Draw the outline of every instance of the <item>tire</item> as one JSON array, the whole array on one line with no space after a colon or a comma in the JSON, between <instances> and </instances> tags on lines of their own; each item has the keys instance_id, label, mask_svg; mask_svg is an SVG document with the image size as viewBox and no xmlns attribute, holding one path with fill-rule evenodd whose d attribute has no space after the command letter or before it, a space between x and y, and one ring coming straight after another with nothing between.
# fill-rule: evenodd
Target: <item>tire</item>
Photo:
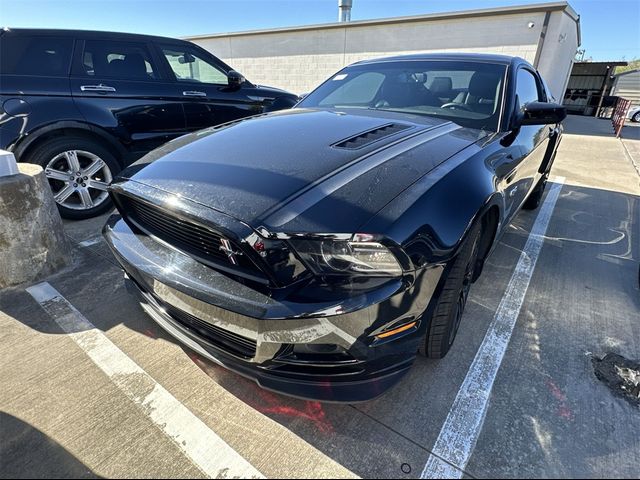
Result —
<instances>
[{"instance_id":1,"label":"tire","mask_svg":"<svg viewBox=\"0 0 640 480\"><path fill-rule=\"evenodd\" d=\"M526 210L534 210L538 208L542 199L545 190L549 175L547 172L539 181L538 183L527 199L524 203L522 208Z\"/></svg>"},{"instance_id":2,"label":"tire","mask_svg":"<svg viewBox=\"0 0 640 480\"><path fill-rule=\"evenodd\" d=\"M631 120L636 123L640 122L640 111L638 112L637 112L632 116Z\"/></svg>"},{"instance_id":3,"label":"tire","mask_svg":"<svg viewBox=\"0 0 640 480\"><path fill-rule=\"evenodd\" d=\"M453 344L459 328L463 311L465 307L477 263L482 229L479 221L468 234L460 251L453 261L454 262L447 276L441 293L439 297L429 324L428 330L424 341L420 347L420 353L429 358L440 359L445 357Z\"/></svg>"},{"instance_id":4,"label":"tire","mask_svg":"<svg viewBox=\"0 0 640 480\"><path fill-rule=\"evenodd\" d=\"M63 218L78 220L94 217L110 210L113 206L106 190L114 175L120 171L120 167L115 157L104 147L100 143L81 136L62 136L46 140L35 148L23 161L41 165L47 177L60 213Z\"/></svg>"}]
</instances>

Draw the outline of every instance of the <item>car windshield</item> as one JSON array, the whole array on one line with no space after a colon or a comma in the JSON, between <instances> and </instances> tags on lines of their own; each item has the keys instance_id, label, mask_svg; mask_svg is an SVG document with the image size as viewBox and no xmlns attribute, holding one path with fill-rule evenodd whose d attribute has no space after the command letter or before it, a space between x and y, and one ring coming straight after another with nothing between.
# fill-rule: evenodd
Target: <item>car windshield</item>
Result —
<instances>
[{"instance_id":1,"label":"car windshield","mask_svg":"<svg viewBox=\"0 0 640 480\"><path fill-rule=\"evenodd\" d=\"M502 106L501 102L506 66L492 63L432 60L428 61L384 61L376 63L354 65L344 69L317 88L298 104L299 108L344 109L352 108L381 110L437 117L452 121L466 127L497 131Z\"/></svg>"}]
</instances>

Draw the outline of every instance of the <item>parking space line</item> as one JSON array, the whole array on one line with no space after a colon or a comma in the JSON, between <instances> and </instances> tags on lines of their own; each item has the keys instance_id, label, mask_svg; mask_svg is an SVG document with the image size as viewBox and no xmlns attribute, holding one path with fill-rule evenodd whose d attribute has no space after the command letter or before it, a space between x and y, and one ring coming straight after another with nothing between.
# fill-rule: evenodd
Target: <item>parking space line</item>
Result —
<instances>
[{"instance_id":1,"label":"parking space line","mask_svg":"<svg viewBox=\"0 0 640 480\"><path fill-rule=\"evenodd\" d=\"M517 320L543 243L545 234L561 189L565 179L558 176L550 186L546 199L542 205L505 292L492 321L455 399L422 473L420 478L461 478L474 449L486 416L490 394Z\"/></svg>"},{"instance_id":2,"label":"parking space line","mask_svg":"<svg viewBox=\"0 0 640 480\"><path fill-rule=\"evenodd\" d=\"M78 243L80 247L86 247L94 245L99 243L102 241L102 237L103 236L99 235L98 236L82 241Z\"/></svg>"},{"instance_id":3,"label":"parking space line","mask_svg":"<svg viewBox=\"0 0 640 480\"><path fill-rule=\"evenodd\" d=\"M46 281L26 289L30 294L57 323L128 398L209 478L265 478L262 474L181 403L114 344Z\"/></svg>"}]
</instances>

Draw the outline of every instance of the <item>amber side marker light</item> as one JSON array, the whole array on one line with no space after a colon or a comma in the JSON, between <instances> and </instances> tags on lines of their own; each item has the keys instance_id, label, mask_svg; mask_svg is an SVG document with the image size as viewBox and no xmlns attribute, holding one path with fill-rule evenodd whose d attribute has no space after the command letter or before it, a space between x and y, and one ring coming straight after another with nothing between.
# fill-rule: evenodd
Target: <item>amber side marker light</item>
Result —
<instances>
[{"instance_id":1,"label":"amber side marker light","mask_svg":"<svg viewBox=\"0 0 640 480\"><path fill-rule=\"evenodd\" d=\"M396 328L379 334L375 336L375 338L380 339L388 338L389 337L413 328L417 323L417 321L414 321Z\"/></svg>"}]
</instances>

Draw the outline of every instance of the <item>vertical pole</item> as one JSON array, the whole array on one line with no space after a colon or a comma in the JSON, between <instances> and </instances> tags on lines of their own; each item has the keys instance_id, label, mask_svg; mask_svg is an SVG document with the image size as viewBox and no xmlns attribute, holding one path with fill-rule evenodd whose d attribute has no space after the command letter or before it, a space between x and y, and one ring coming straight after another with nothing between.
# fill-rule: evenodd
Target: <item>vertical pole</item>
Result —
<instances>
[{"instance_id":1,"label":"vertical pole","mask_svg":"<svg viewBox=\"0 0 640 480\"><path fill-rule=\"evenodd\" d=\"M338 20L340 22L347 22L351 21L351 12L353 0L338 0L339 13Z\"/></svg>"},{"instance_id":2,"label":"vertical pole","mask_svg":"<svg viewBox=\"0 0 640 480\"><path fill-rule=\"evenodd\" d=\"M601 87L600 94L600 99L598 105L596 109L595 117L597 118L600 116L600 112L603 101L604 95L606 88L607 82L609 78L609 74L611 67L612 66L607 66L607 67L604 79Z\"/></svg>"}]
</instances>

